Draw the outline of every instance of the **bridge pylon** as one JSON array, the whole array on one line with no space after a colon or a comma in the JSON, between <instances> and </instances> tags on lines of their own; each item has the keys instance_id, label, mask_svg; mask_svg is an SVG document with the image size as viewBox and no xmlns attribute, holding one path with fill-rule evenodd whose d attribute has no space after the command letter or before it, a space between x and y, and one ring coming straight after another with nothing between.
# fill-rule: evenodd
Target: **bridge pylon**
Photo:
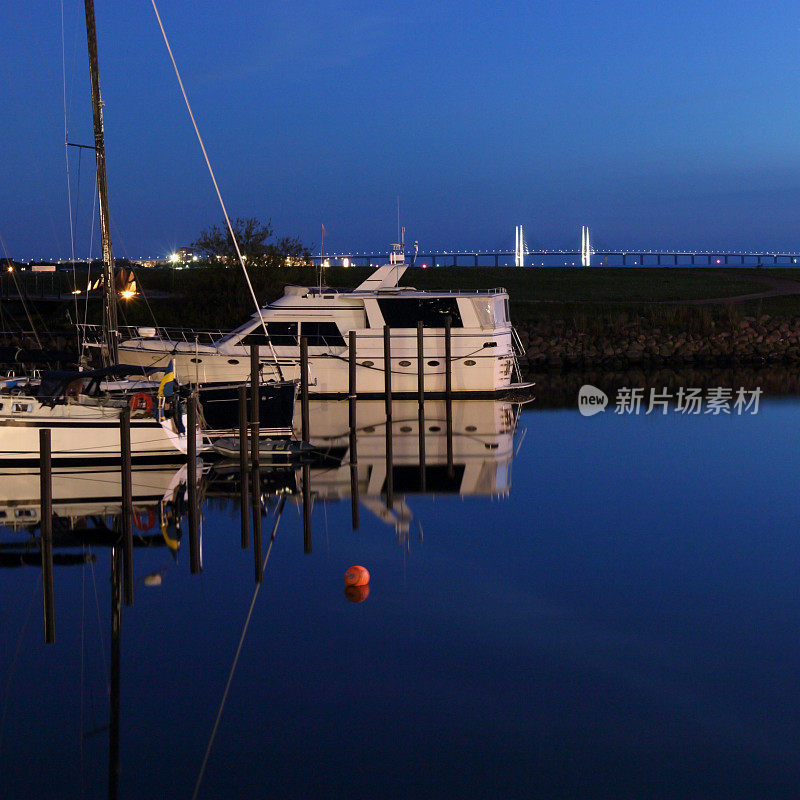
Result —
<instances>
[{"instance_id":1,"label":"bridge pylon","mask_svg":"<svg viewBox=\"0 0 800 800\"><path fill-rule=\"evenodd\" d=\"M589 230L588 226L582 226L581 231L581 264L586 267L591 266L591 260L592 252L590 242Z\"/></svg>"}]
</instances>

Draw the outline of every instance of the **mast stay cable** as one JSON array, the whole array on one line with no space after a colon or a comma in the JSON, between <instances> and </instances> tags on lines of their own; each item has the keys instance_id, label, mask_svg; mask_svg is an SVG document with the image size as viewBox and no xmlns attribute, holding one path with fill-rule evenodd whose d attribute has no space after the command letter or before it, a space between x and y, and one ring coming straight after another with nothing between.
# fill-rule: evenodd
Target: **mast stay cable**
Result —
<instances>
[{"instance_id":1,"label":"mast stay cable","mask_svg":"<svg viewBox=\"0 0 800 800\"><path fill-rule=\"evenodd\" d=\"M221 194L212 166L196 121L171 47L162 21L155 0L151 0L154 11L178 81L189 115L199 143L213 184L239 261L271 352L279 378L283 381L283 375L276 352L270 338L263 315L248 273Z\"/></svg>"}]
</instances>

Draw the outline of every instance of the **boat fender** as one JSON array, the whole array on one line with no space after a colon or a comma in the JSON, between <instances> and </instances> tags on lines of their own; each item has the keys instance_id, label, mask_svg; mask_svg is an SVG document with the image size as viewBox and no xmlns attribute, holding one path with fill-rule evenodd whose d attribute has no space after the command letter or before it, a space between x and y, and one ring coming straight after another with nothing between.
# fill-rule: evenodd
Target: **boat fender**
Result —
<instances>
[{"instance_id":1,"label":"boat fender","mask_svg":"<svg viewBox=\"0 0 800 800\"><path fill-rule=\"evenodd\" d=\"M140 531L143 532L149 531L156 523L156 516L153 510L149 508L143 511L135 511L133 515L133 523L135 528Z\"/></svg>"},{"instance_id":2,"label":"boat fender","mask_svg":"<svg viewBox=\"0 0 800 800\"><path fill-rule=\"evenodd\" d=\"M356 565L349 568L345 573L345 586L366 586L369 582L370 576L368 571L365 567Z\"/></svg>"}]
</instances>

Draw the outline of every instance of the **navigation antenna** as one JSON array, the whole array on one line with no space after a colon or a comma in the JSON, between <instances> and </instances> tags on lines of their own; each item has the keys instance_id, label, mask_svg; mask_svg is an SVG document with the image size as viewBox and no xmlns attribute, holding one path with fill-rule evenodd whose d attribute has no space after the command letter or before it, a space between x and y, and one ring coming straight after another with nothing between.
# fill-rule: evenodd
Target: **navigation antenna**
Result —
<instances>
[{"instance_id":1,"label":"navigation antenna","mask_svg":"<svg viewBox=\"0 0 800 800\"><path fill-rule=\"evenodd\" d=\"M85 0L85 10L89 61L90 69L97 179L104 275L103 324L105 343L104 361L108 365L118 363L118 339L116 294L114 272L114 262L111 241L102 111L103 104L100 93L97 42L93 0Z\"/></svg>"}]
</instances>

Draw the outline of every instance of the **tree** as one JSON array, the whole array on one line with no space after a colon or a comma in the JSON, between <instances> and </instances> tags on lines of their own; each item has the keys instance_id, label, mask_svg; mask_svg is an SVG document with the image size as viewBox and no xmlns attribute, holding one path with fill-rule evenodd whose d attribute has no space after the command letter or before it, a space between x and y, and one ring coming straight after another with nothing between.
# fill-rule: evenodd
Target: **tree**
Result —
<instances>
[{"instance_id":1,"label":"tree","mask_svg":"<svg viewBox=\"0 0 800 800\"><path fill-rule=\"evenodd\" d=\"M296 237L285 237L272 241L274 234L270 221L263 223L256 218L237 218L230 221L240 252L245 258L247 267L272 266L283 266L289 258L292 262L309 260L311 256ZM192 245L207 258L219 260L228 265L237 263L236 248L226 225L218 226L214 225L202 232Z\"/></svg>"}]
</instances>

